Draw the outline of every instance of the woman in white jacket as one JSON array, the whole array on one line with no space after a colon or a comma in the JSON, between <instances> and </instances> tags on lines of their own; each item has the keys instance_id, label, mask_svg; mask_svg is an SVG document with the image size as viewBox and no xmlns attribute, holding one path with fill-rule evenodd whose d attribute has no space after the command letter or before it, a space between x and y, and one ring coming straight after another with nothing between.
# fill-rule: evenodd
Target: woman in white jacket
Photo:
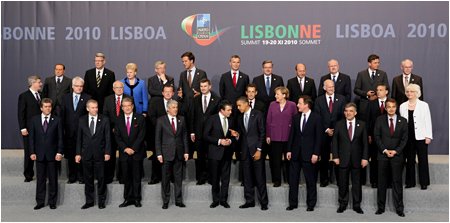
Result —
<instances>
[{"instance_id":1,"label":"woman in white jacket","mask_svg":"<svg viewBox=\"0 0 450 223\"><path fill-rule=\"evenodd\" d=\"M427 103L418 99L421 95L420 87L416 84L410 84L405 88L405 93L409 100L400 105L400 115L408 120L408 142L404 150L406 161L406 184L405 188L415 187L416 183L415 174L415 158L417 152L419 171L419 180L422 190L426 190L428 185L430 185L429 169L428 162L428 145L432 139L432 125L429 107Z\"/></svg>"}]
</instances>

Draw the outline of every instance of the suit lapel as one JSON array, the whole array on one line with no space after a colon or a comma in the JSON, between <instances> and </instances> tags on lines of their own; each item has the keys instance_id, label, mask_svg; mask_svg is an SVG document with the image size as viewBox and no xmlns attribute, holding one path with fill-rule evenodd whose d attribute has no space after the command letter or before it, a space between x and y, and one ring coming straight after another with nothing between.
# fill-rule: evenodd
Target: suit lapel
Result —
<instances>
[{"instance_id":1,"label":"suit lapel","mask_svg":"<svg viewBox=\"0 0 450 223\"><path fill-rule=\"evenodd\" d=\"M400 127L398 126L402 124L400 118L399 120L399 116L397 114L396 126L395 124L394 135L396 133L398 128Z\"/></svg>"},{"instance_id":2,"label":"suit lapel","mask_svg":"<svg viewBox=\"0 0 450 223\"><path fill-rule=\"evenodd\" d=\"M129 137L133 135L131 134L133 134L135 130L134 131L134 126L135 126L137 122L136 113L133 112L133 116L130 124L130 132L128 136Z\"/></svg>"},{"instance_id":3,"label":"suit lapel","mask_svg":"<svg viewBox=\"0 0 450 223\"><path fill-rule=\"evenodd\" d=\"M176 135L179 135L180 133L180 131L182 127L181 125L182 125L181 121L179 116L177 114L176 119L177 123L176 128Z\"/></svg>"},{"instance_id":4,"label":"suit lapel","mask_svg":"<svg viewBox=\"0 0 450 223\"><path fill-rule=\"evenodd\" d=\"M214 106L213 105L215 102L215 100L212 94L211 92L211 96L205 113L207 113L213 108L210 108Z\"/></svg>"}]
</instances>

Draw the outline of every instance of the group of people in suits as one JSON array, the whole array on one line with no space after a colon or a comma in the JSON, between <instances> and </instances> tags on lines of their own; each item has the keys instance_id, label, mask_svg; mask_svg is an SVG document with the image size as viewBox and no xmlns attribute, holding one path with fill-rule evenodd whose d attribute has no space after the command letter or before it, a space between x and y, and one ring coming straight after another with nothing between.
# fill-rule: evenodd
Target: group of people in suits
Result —
<instances>
[{"instance_id":1,"label":"group of people in suits","mask_svg":"<svg viewBox=\"0 0 450 223\"><path fill-rule=\"evenodd\" d=\"M363 213L360 205L362 197L361 186L365 184L365 168L370 160L372 188L378 188L378 215L384 212L386 189L392 185L397 213L403 215L401 171L406 159L407 173L406 188L415 187L415 152L419 158L419 177L422 190L429 185L427 146L432 140L431 120L428 104L423 101L421 77L412 74L413 63L410 59L402 61L403 74L393 79L392 99L387 98L389 87L386 72L379 70L379 57L373 54L368 57L369 68L358 73L353 93L360 96L358 105L351 103L351 84L349 76L340 72L337 60L329 60L328 67L330 73L321 77L318 92L312 78L306 77L306 66L300 63L295 66L296 77L289 79L285 88L282 77L273 73L273 61L262 61L262 73L250 83L248 75L239 70L241 61L239 56L233 55L229 62L231 70L221 75L219 86L220 96L211 91L211 83L205 71L195 66L195 56L191 51L180 55L185 69L180 76L176 99L174 78L165 74L166 65L161 60L155 63L155 75L149 78L147 88L144 81L136 77L138 65L131 63L126 65L127 78L116 81L114 72L105 68L105 57L102 53L95 54L95 68L86 71L85 78L77 77L73 79L64 76L65 68L62 64L55 65L55 76L46 79L43 94L39 94L42 84L39 76L31 76L28 80L29 90L19 96L19 123L25 145L25 182L31 181L34 175L33 160L39 161L37 209L44 207L45 187L41 185L46 167L50 178L56 180L54 161L61 161L62 155L69 160L69 183L79 182L85 184L86 203L82 209L94 206L94 174L98 181L98 208L105 208L106 184L111 183L117 171L117 179L124 184L124 201L119 207L133 205L141 207L141 179L143 175L143 159L147 157L146 149L153 150L151 184L161 183L163 209L167 209L170 198L170 181L174 182L176 206L185 207L181 194L183 163L196 154L196 173L197 185L212 184L213 209L219 205L229 208L227 201L230 176L230 168L233 152L240 163L240 173L243 177L245 204L239 208L255 207L254 188L258 187L258 199L262 210L268 210L268 202L265 167L265 157L269 155L273 187L280 187L283 178L289 185L289 211L298 208L298 194L299 172L303 167L307 188L307 211L313 211L317 200L316 182L320 171L320 186L325 187L332 181L330 159L336 164L335 172L339 193L339 213L344 212L348 204L348 178L352 174L353 209L358 213ZM55 209L56 187L52 183L48 204ZM42 134L55 134L42 144L39 140ZM119 151L119 167L115 171L116 151ZM44 150L45 143L52 143L52 150Z\"/></svg>"}]
</instances>

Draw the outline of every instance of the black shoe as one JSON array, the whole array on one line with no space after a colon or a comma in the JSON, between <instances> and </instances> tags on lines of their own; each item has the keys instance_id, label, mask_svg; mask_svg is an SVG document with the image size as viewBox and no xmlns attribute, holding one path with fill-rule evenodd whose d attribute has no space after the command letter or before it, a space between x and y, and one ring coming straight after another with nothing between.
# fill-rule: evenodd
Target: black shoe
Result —
<instances>
[{"instance_id":1,"label":"black shoe","mask_svg":"<svg viewBox=\"0 0 450 223\"><path fill-rule=\"evenodd\" d=\"M163 204L162 209L168 209L168 204Z\"/></svg>"},{"instance_id":2,"label":"black shoe","mask_svg":"<svg viewBox=\"0 0 450 223\"><path fill-rule=\"evenodd\" d=\"M287 207L286 210L290 211L298 208L296 207L298 206L296 206L291 205Z\"/></svg>"},{"instance_id":3,"label":"black shoe","mask_svg":"<svg viewBox=\"0 0 450 223\"><path fill-rule=\"evenodd\" d=\"M310 212L314 211L314 207L307 207L307 210L306 211Z\"/></svg>"},{"instance_id":4,"label":"black shoe","mask_svg":"<svg viewBox=\"0 0 450 223\"><path fill-rule=\"evenodd\" d=\"M241 186L244 186L244 182L241 182Z\"/></svg>"},{"instance_id":5,"label":"black shoe","mask_svg":"<svg viewBox=\"0 0 450 223\"><path fill-rule=\"evenodd\" d=\"M217 201L213 202L210 206L210 208L215 208L220 204L218 203L220 202Z\"/></svg>"},{"instance_id":6,"label":"black shoe","mask_svg":"<svg viewBox=\"0 0 450 223\"><path fill-rule=\"evenodd\" d=\"M397 215L401 217L405 217L405 215L403 211L397 211Z\"/></svg>"},{"instance_id":7,"label":"black shoe","mask_svg":"<svg viewBox=\"0 0 450 223\"><path fill-rule=\"evenodd\" d=\"M159 180L155 179L153 179L149 182L148 183L149 185L158 184L159 182Z\"/></svg>"},{"instance_id":8,"label":"black shoe","mask_svg":"<svg viewBox=\"0 0 450 223\"><path fill-rule=\"evenodd\" d=\"M119 205L119 209L120 208L126 207L135 203L136 202L130 201L125 200L122 204Z\"/></svg>"},{"instance_id":9,"label":"black shoe","mask_svg":"<svg viewBox=\"0 0 450 223\"><path fill-rule=\"evenodd\" d=\"M389 185L386 187L390 189L391 187L392 189L392 184L390 185Z\"/></svg>"},{"instance_id":10,"label":"black shoe","mask_svg":"<svg viewBox=\"0 0 450 223\"><path fill-rule=\"evenodd\" d=\"M364 214L364 213L360 207L356 207L358 208L353 208L353 210L359 214Z\"/></svg>"},{"instance_id":11,"label":"black shoe","mask_svg":"<svg viewBox=\"0 0 450 223\"><path fill-rule=\"evenodd\" d=\"M56 209L57 208L55 204L49 204L50 209Z\"/></svg>"},{"instance_id":12,"label":"black shoe","mask_svg":"<svg viewBox=\"0 0 450 223\"><path fill-rule=\"evenodd\" d=\"M338 210L337 208L337 213L343 213L346 209L346 207L344 206L339 206Z\"/></svg>"},{"instance_id":13,"label":"black shoe","mask_svg":"<svg viewBox=\"0 0 450 223\"><path fill-rule=\"evenodd\" d=\"M221 203L219 204L225 208L230 208L230 206L225 200L224 202L219 202Z\"/></svg>"},{"instance_id":14,"label":"black shoe","mask_svg":"<svg viewBox=\"0 0 450 223\"><path fill-rule=\"evenodd\" d=\"M377 184L376 183L372 183L371 186L373 188L378 188Z\"/></svg>"},{"instance_id":15,"label":"black shoe","mask_svg":"<svg viewBox=\"0 0 450 223\"><path fill-rule=\"evenodd\" d=\"M426 190L427 188L427 186L421 186L421 190Z\"/></svg>"},{"instance_id":16,"label":"black shoe","mask_svg":"<svg viewBox=\"0 0 450 223\"><path fill-rule=\"evenodd\" d=\"M135 204L134 202L135 207L142 207L142 205L140 201L135 201Z\"/></svg>"},{"instance_id":17,"label":"black shoe","mask_svg":"<svg viewBox=\"0 0 450 223\"><path fill-rule=\"evenodd\" d=\"M327 182L322 182L320 185L320 187L324 187L328 186L329 183Z\"/></svg>"},{"instance_id":18,"label":"black shoe","mask_svg":"<svg viewBox=\"0 0 450 223\"><path fill-rule=\"evenodd\" d=\"M275 182L273 186L274 187L280 187L281 185L281 183L279 182Z\"/></svg>"},{"instance_id":19,"label":"black shoe","mask_svg":"<svg viewBox=\"0 0 450 223\"><path fill-rule=\"evenodd\" d=\"M76 182L75 180L71 181L72 180L68 180L67 184L72 184Z\"/></svg>"},{"instance_id":20,"label":"black shoe","mask_svg":"<svg viewBox=\"0 0 450 223\"><path fill-rule=\"evenodd\" d=\"M105 204L106 203L99 203L98 205L99 209L104 209L106 207Z\"/></svg>"},{"instance_id":21,"label":"black shoe","mask_svg":"<svg viewBox=\"0 0 450 223\"><path fill-rule=\"evenodd\" d=\"M261 205L261 210L266 211L264 210L268 210L268 206L266 205Z\"/></svg>"},{"instance_id":22,"label":"black shoe","mask_svg":"<svg viewBox=\"0 0 450 223\"><path fill-rule=\"evenodd\" d=\"M204 180L201 180L197 181L196 185L203 185L207 182Z\"/></svg>"},{"instance_id":23,"label":"black shoe","mask_svg":"<svg viewBox=\"0 0 450 223\"><path fill-rule=\"evenodd\" d=\"M253 207L255 207L255 204L253 203L254 204L246 203L243 205L239 206L239 208L243 209Z\"/></svg>"},{"instance_id":24,"label":"black shoe","mask_svg":"<svg viewBox=\"0 0 450 223\"><path fill-rule=\"evenodd\" d=\"M84 180L80 180L79 183L80 184L84 184Z\"/></svg>"},{"instance_id":25,"label":"black shoe","mask_svg":"<svg viewBox=\"0 0 450 223\"><path fill-rule=\"evenodd\" d=\"M87 209L94 206L94 204L92 203L88 203L84 204L81 208L82 209Z\"/></svg>"},{"instance_id":26,"label":"black shoe","mask_svg":"<svg viewBox=\"0 0 450 223\"><path fill-rule=\"evenodd\" d=\"M25 178L24 182L28 182L32 181L32 179L26 178Z\"/></svg>"},{"instance_id":27,"label":"black shoe","mask_svg":"<svg viewBox=\"0 0 450 223\"><path fill-rule=\"evenodd\" d=\"M46 205L42 204L37 204L34 208L34 210L38 210L44 207Z\"/></svg>"},{"instance_id":28,"label":"black shoe","mask_svg":"<svg viewBox=\"0 0 450 223\"><path fill-rule=\"evenodd\" d=\"M181 208L185 208L187 206L183 203L176 203L175 205Z\"/></svg>"},{"instance_id":29,"label":"black shoe","mask_svg":"<svg viewBox=\"0 0 450 223\"><path fill-rule=\"evenodd\" d=\"M380 215L384 213L384 210L378 209L375 214L378 215Z\"/></svg>"}]
</instances>

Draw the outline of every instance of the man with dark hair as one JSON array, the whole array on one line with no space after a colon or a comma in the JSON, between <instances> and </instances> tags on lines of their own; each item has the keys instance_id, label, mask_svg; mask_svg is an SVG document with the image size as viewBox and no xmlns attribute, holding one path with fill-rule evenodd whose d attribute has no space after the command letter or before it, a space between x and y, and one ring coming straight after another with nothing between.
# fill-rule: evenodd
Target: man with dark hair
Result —
<instances>
[{"instance_id":1,"label":"man with dark hair","mask_svg":"<svg viewBox=\"0 0 450 223\"><path fill-rule=\"evenodd\" d=\"M195 97L200 96L200 80L207 78L206 72L198 68L194 65L195 59L195 55L191 52L185 52L181 57L184 67L186 70L180 73L178 96L184 101L191 101Z\"/></svg>"},{"instance_id":2,"label":"man with dark hair","mask_svg":"<svg viewBox=\"0 0 450 223\"><path fill-rule=\"evenodd\" d=\"M318 92L318 96L324 95L325 93L323 86L324 81L328 79L332 80L335 84L335 92L338 94L345 96L346 100L346 102L350 102L351 100L351 80L349 76L339 71L339 65L337 60L333 59L329 61L328 62L328 69L330 73L325 75L321 77L319 84Z\"/></svg>"},{"instance_id":3,"label":"man with dark hair","mask_svg":"<svg viewBox=\"0 0 450 223\"><path fill-rule=\"evenodd\" d=\"M254 109L258 110L264 114L266 113L266 109L265 104L261 101L256 99L256 95L258 94L257 87L256 85L252 83L253 84L248 84L246 90L245 94L246 93L249 104L249 106L253 109Z\"/></svg>"},{"instance_id":4,"label":"man with dark hair","mask_svg":"<svg viewBox=\"0 0 450 223\"><path fill-rule=\"evenodd\" d=\"M62 96L71 92L71 85L72 79L64 76L65 72L65 66L62 64L55 64L55 76L50 77L46 78L43 88L42 94L42 98L48 98L52 99L53 103L52 113L56 115L56 116L60 116L60 108L62 101Z\"/></svg>"},{"instance_id":5,"label":"man with dark hair","mask_svg":"<svg viewBox=\"0 0 450 223\"><path fill-rule=\"evenodd\" d=\"M256 85L257 87L258 95L257 93L256 98L264 103L266 108L268 108L271 102L276 100L275 99L275 91L274 93L275 88L280 86L284 86L283 78L282 77L272 73L273 69L273 62L271 60L267 60L263 61L262 66L263 74L255 77L252 82L252 83Z\"/></svg>"},{"instance_id":6,"label":"man with dark hair","mask_svg":"<svg viewBox=\"0 0 450 223\"><path fill-rule=\"evenodd\" d=\"M306 74L306 67L304 64L300 63L295 66L295 71L297 75L297 76L293 78L288 80L287 87L291 96L290 96L289 100L293 101L293 102L297 103L300 96L302 95L306 95L310 96L313 101L314 102L317 96L316 91L316 86L313 79L305 76Z\"/></svg>"},{"instance_id":7,"label":"man with dark hair","mask_svg":"<svg viewBox=\"0 0 450 223\"><path fill-rule=\"evenodd\" d=\"M236 117L237 113L236 100L241 96L245 96L245 90L249 82L249 76L239 70L241 62L240 56L236 55L232 55L229 63L231 67L231 71L229 71L221 75L219 86L220 95L223 100L228 100L233 106L231 117Z\"/></svg>"}]
</instances>

